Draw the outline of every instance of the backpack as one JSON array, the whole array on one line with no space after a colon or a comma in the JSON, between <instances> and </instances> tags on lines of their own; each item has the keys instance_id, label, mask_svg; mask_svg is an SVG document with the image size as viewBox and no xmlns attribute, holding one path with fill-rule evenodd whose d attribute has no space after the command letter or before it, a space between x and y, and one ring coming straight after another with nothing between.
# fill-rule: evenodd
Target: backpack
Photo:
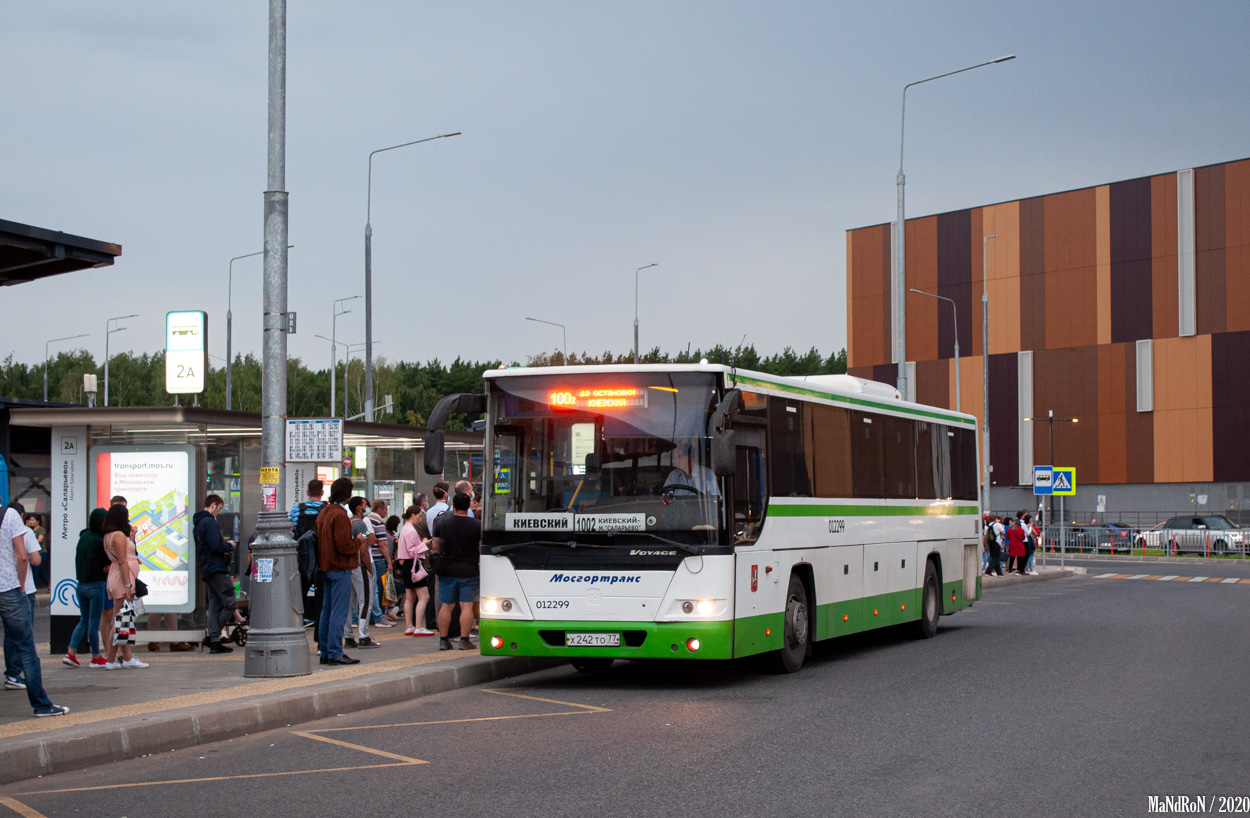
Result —
<instances>
[{"instance_id":1,"label":"backpack","mask_svg":"<svg viewBox=\"0 0 1250 818\"><path fill-rule=\"evenodd\" d=\"M297 520L294 530L296 541L297 563L299 572L306 583L311 584L314 580L319 569L319 546L316 531L316 522L319 515L306 513L306 503L301 502L299 506Z\"/></svg>"}]
</instances>

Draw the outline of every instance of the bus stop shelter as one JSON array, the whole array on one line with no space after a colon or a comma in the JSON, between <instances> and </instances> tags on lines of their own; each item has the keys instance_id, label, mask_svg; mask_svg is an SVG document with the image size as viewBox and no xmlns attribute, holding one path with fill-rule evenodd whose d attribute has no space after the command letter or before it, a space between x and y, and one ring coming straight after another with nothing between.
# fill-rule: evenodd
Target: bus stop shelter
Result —
<instances>
[{"instance_id":1,"label":"bus stop shelter","mask_svg":"<svg viewBox=\"0 0 1250 818\"><path fill-rule=\"evenodd\" d=\"M203 634L204 589L197 578L191 520L209 494L221 495L226 507L217 519L225 537L241 542L234 561L241 600L247 596L247 547L261 508L261 433L259 413L170 406L166 407L62 407L10 408L11 425L47 429L50 437L48 545L51 559L51 653L63 653L79 617L74 566L76 543L92 508L107 506L112 495L126 496L149 594L144 603L148 613L177 615L177 629L140 632L139 642L198 641ZM369 496L364 480L369 457L374 458L372 499L386 499L396 514L409 504L417 491L428 491L437 478L425 475L421 467L425 430L416 427L348 421L343 424L343 458L337 463L292 463L287 466L286 496L278 501L284 509L304 499L307 483L316 477L327 483L345 474L355 480L358 494ZM476 432L446 432L447 479L480 479L483 435Z\"/></svg>"}]
</instances>

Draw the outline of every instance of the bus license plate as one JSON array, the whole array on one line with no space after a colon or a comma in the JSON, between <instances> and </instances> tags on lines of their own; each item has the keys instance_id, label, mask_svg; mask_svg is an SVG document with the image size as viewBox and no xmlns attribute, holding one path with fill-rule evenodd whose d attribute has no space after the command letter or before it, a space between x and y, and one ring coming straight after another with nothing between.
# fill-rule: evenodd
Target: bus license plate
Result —
<instances>
[{"instance_id":1,"label":"bus license plate","mask_svg":"<svg viewBox=\"0 0 1250 818\"><path fill-rule=\"evenodd\" d=\"M566 647L619 647L621 643L620 633L566 633Z\"/></svg>"}]
</instances>

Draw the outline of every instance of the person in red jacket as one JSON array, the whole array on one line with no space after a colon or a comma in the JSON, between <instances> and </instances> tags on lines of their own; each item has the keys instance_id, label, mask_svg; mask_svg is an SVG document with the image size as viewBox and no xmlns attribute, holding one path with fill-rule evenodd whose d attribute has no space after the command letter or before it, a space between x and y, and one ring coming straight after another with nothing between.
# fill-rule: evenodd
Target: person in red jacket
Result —
<instances>
[{"instance_id":1,"label":"person in red jacket","mask_svg":"<svg viewBox=\"0 0 1250 818\"><path fill-rule=\"evenodd\" d=\"M1009 562L1008 571L1023 575L1025 574L1026 540L1026 533L1022 527L1020 520L1012 518L1007 532L1009 547L1008 546Z\"/></svg>"}]
</instances>

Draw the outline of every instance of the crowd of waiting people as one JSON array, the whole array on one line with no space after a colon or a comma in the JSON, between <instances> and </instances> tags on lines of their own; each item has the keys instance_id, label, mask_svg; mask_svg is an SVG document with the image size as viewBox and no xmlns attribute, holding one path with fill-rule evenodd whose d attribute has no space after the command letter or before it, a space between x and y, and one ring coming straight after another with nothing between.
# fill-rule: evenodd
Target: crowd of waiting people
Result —
<instances>
[{"instance_id":1,"label":"crowd of waiting people","mask_svg":"<svg viewBox=\"0 0 1250 818\"><path fill-rule=\"evenodd\" d=\"M1035 554L1041 539L1041 530L1035 525L1032 515L1026 511L1021 511L1015 516L998 516L988 513L983 518L983 570L986 575L1004 576L1003 563L1004 553L1007 558L1007 573L1022 575L1037 575L1034 565Z\"/></svg>"}]
</instances>

